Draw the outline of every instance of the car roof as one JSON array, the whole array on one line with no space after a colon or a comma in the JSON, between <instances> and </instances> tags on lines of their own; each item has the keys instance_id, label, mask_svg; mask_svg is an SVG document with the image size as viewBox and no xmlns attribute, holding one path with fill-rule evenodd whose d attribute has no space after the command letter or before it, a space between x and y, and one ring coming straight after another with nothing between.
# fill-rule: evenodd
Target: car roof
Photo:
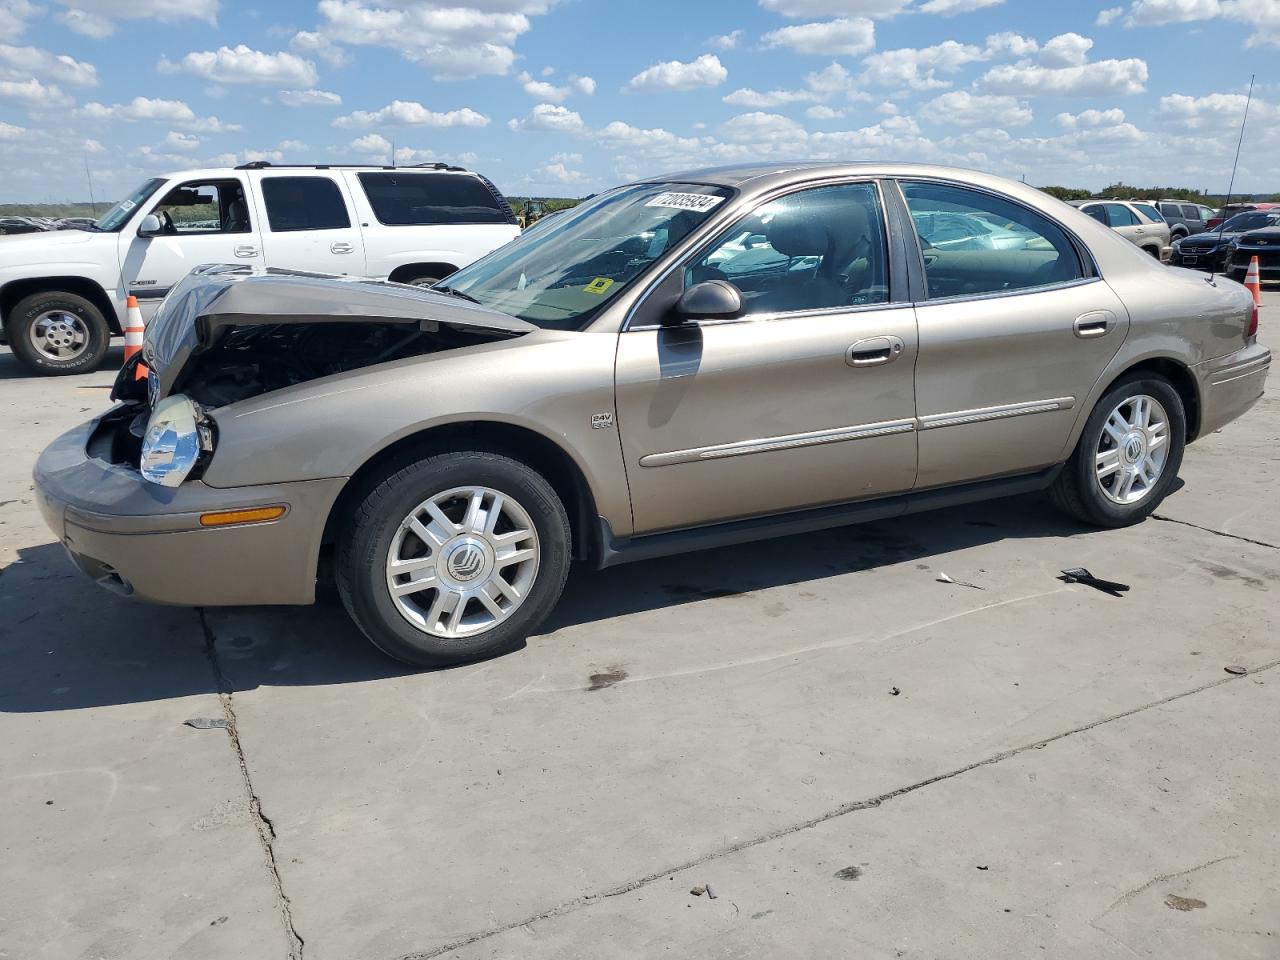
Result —
<instances>
[{"instance_id":1,"label":"car roof","mask_svg":"<svg viewBox=\"0 0 1280 960\"><path fill-rule=\"evenodd\" d=\"M309 171L391 172L422 174L460 174L477 177L477 173L458 167L435 164L407 166L341 164L316 164L280 165L251 163L232 167L195 168L168 172L160 175L163 179L228 179L245 172L294 172Z\"/></svg>"}]
</instances>

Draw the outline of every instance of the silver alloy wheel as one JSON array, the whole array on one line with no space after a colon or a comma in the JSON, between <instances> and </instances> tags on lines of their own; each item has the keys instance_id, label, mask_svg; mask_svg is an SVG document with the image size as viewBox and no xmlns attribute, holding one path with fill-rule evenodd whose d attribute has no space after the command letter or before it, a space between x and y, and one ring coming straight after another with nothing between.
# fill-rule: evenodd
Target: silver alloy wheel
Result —
<instances>
[{"instance_id":1,"label":"silver alloy wheel","mask_svg":"<svg viewBox=\"0 0 1280 960\"><path fill-rule=\"evenodd\" d=\"M419 504L402 521L390 545L386 562L386 583L396 609L414 628L437 637L456 640L488 631L510 617L528 597L539 568L540 548L536 529L527 511L516 500L491 488L467 486L444 491Z\"/></svg>"},{"instance_id":2,"label":"silver alloy wheel","mask_svg":"<svg viewBox=\"0 0 1280 960\"><path fill-rule=\"evenodd\" d=\"M88 327L80 317L68 311L55 309L39 314L29 328L29 338L33 347L45 358L63 362L76 359L88 348L89 335Z\"/></svg>"},{"instance_id":3,"label":"silver alloy wheel","mask_svg":"<svg viewBox=\"0 0 1280 960\"><path fill-rule=\"evenodd\" d=\"M1095 458L1097 480L1102 493L1114 503L1125 505L1137 503L1149 494L1163 473L1169 450L1169 422L1167 413L1159 401L1147 394L1123 399L1111 412L1104 423Z\"/></svg>"}]
</instances>

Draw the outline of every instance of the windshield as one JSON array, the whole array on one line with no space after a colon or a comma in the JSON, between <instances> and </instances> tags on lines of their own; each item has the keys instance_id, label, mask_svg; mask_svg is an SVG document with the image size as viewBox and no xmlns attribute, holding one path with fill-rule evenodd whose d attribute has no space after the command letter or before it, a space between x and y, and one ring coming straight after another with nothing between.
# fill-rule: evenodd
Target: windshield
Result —
<instances>
[{"instance_id":1,"label":"windshield","mask_svg":"<svg viewBox=\"0 0 1280 960\"><path fill-rule=\"evenodd\" d=\"M479 261L450 276L438 289L457 291L488 307L545 328L578 330L670 248L686 236L732 194L728 189L696 184L642 184L620 188L560 214Z\"/></svg>"},{"instance_id":2,"label":"windshield","mask_svg":"<svg viewBox=\"0 0 1280 960\"><path fill-rule=\"evenodd\" d=\"M1239 214L1231 218L1221 225L1221 232L1242 232L1261 228L1272 225L1273 216L1265 212L1256 211Z\"/></svg>"},{"instance_id":3,"label":"windshield","mask_svg":"<svg viewBox=\"0 0 1280 960\"><path fill-rule=\"evenodd\" d=\"M117 203L102 217L94 225L97 230L111 232L120 230L129 219L138 205L143 203L165 183L164 179L154 178L146 181Z\"/></svg>"}]
</instances>

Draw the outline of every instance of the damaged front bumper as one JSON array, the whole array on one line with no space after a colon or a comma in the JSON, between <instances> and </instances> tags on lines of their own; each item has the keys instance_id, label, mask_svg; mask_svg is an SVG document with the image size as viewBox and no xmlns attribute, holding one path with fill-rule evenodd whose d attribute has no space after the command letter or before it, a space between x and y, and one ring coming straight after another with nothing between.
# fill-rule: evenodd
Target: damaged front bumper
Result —
<instances>
[{"instance_id":1,"label":"damaged front bumper","mask_svg":"<svg viewBox=\"0 0 1280 960\"><path fill-rule=\"evenodd\" d=\"M47 524L82 571L109 590L152 602L183 605L309 604L314 601L318 555L328 514L345 480L340 478L217 489L195 479L171 489L144 481L135 464L117 459L118 434L129 421L122 406L61 436L42 453L33 472L38 504ZM209 527L200 522L208 513L283 505L284 515L271 521Z\"/></svg>"}]
</instances>

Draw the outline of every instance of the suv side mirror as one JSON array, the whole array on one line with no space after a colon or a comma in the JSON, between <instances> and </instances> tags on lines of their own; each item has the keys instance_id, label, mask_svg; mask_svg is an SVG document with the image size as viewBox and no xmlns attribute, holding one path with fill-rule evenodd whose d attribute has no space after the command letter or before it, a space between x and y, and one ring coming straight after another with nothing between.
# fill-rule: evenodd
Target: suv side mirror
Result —
<instances>
[{"instance_id":1,"label":"suv side mirror","mask_svg":"<svg viewBox=\"0 0 1280 960\"><path fill-rule=\"evenodd\" d=\"M714 279L697 283L685 290L675 305L670 315L672 324L692 319L732 318L740 314L743 306L740 290L727 280Z\"/></svg>"},{"instance_id":2,"label":"suv side mirror","mask_svg":"<svg viewBox=\"0 0 1280 960\"><path fill-rule=\"evenodd\" d=\"M137 235L144 238L157 236L161 234L162 227L160 219L154 214L149 214L142 218L137 231Z\"/></svg>"}]
</instances>

